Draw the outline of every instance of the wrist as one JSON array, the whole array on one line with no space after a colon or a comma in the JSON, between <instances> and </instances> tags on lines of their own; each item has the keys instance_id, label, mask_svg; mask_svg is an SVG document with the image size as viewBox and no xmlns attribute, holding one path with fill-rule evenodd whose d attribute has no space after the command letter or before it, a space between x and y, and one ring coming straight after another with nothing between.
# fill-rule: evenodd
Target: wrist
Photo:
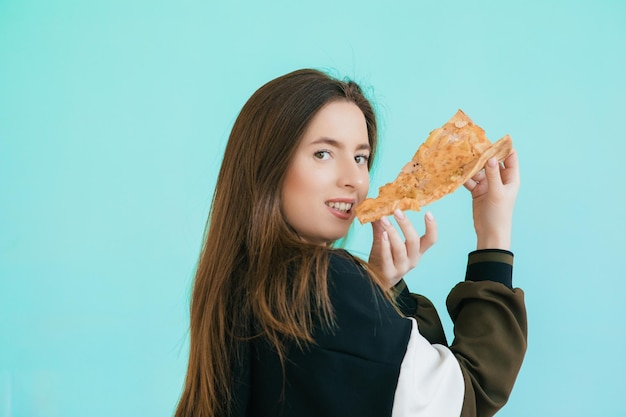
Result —
<instances>
[{"instance_id":1,"label":"wrist","mask_svg":"<svg viewBox=\"0 0 626 417\"><path fill-rule=\"evenodd\" d=\"M481 237L479 236L477 240L476 250L491 249L498 249L510 251L511 245L511 241L510 236L493 236Z\"/></svg>"}]
</instances>

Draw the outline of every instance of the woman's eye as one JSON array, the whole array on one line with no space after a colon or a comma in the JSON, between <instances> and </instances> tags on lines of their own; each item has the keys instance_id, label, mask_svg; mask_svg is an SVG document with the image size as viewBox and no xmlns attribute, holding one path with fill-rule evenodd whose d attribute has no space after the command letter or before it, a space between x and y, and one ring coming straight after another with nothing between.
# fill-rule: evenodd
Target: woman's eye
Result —
<instances>
[{"instance_id":1,"label":"woman's eye","mask_svg":"<svg viewBox=\"0 0 626 417\"><path fill-rule=\"evenodd\" d=\"M355 161L359 164L367 164L369 160L369 156L367 155L359 155L355 156Z\"/></svg>"},{"instance_id":2,"label":"woman's eye","mask_svg":"<svg viewBox=\"0 0 626 417\"><path fill-rule=\"evenodd\" d=\"M314 156L316 159L325 160L330 158L330 152L326 150L321 150L314 153Z\"/></svg>"}]
</instances>

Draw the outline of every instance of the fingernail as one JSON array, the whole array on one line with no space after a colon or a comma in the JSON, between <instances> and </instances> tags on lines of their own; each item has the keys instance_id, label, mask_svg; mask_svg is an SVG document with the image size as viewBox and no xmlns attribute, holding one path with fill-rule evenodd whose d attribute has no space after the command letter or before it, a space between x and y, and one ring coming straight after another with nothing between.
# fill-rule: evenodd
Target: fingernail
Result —
<instances>
[{"instance_id":1,"label":"fingernail","mask_svg":"<svg viewBox=\"0 0 626 417\"><path fill-rule=\"evenodd\" d=\"M401 220L405 218L405 216L403 212L399 209L396 209L394 212L394 216L399 220Z\"/></svg>"},{"instance_id":2,"label":"fingernail","mask_svg":"<svg viewBox=\"0 0 626 417\"><path fill-rule=\"evenodd\" d=\"M381 220L382 224L386 227L390 226L391 225L390 221L386 217L382 217Z\"/></svg>"},{"instance_id":3,"label":"fingernail","mask_svg":"<svg viewBox=\"0 0 626 417\"><path fill-rule=\"evenodd\" d=\"M428 221L432 221L434 218L433 214L431 212L427 212L425 216Z\"/></svg>"},{"instance_id":4,"label":"fingernail","mask_svg":"<svg viewBox=\"0 0 626 417\"><path fill-rule=\"evenodd\" d=\"M495 167L497 165L497 161L496 158L490 158L488 161L488 165L491 167Z\"/></svg>"}]
</instances>

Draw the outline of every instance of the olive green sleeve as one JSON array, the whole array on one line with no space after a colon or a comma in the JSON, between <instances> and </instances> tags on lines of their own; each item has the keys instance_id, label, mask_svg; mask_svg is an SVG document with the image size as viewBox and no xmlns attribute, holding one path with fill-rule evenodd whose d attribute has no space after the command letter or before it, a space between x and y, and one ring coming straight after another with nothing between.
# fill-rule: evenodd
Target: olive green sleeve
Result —
<instances>
[{"instance_id":1,"label":"olive green sleeve","mask_svg":"<svg viewBox=\"0 0 626 417\"><path fill-rule=\"evenodd\" d=\"M523 291L512 287L513 254L508 251L494 249L473 251L468 257L465 281L456 285L449 294L446 302L449 314L454 324L454 341L449 347L459 362L465 385L465 391L461 417L492 417L508 400L522 363L527 348L527 321ZM404 315L417 319L419 332L432 344L448 345L439 316L433 304L424 296L410 293L405 283L401 281L394 289L397 304Z\"/></svg>"},{"instance_id":2,"label":"olive green sleeve","mask_svg":"<svg viewBox=\"0 0 626 417\"><path fill-rule=\"evenodd\" d=\"M438 313L432 302L427 298L418 294L410 294L416 300L418 308L412 317L417 320L419 333L432 344L440 344L446 346L448 345L443 327Z\"/></svg>"},{"instance_id":3,"label":"olive green sleeve","mask_svg":"<svg viewBox=\"0 0 626 417\"><path fill-rule=\"evenodd\" d=\"M492 416L507 402L522 364L527 345L527 321L523 290L510 288L513 256L509 251L481 251L470 254L465 282L460 283L452 290L447 299L447 307L454 324L454 340L450 348L458 360L465 381L465 393L461 417Z\"/></svg>"},{"instance_id":4,"label":"olive green sleeve","mask_svg":"<svg viewBox=\"0 0 626 417\"><path fill-rule=\"evenodd\" d=\"M434 305L429 299L422 295L410 293L404 280L401 280L393 289L396 302L402 313L407 317L411 317L417 320L419 333L432 344L437 344L448 345L443 327L438 313Z\"/></svg>"}]
</instances>

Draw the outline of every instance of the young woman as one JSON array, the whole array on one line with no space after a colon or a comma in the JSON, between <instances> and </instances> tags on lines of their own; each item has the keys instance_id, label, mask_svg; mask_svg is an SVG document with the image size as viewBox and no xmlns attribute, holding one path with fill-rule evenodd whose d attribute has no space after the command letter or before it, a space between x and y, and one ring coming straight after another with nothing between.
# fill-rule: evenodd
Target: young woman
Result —
<instances>
[{"instance_id":1,"label":"young woman","mask_svg":"<svg viewBox=\"0 0 626 417\"><path fill-rule=\"evenodd\" d=\"M446 303L455 326L455 340L448 346L437 312L426 298L409 292L402 278L437 239L436 222L430 214L425 215L425 232L421 237L401 211L395 213L399 231L386 219L373 223L373 246L367 263L332 245L346 235L354 218L353 207L368 195L369 171L377 145L376 119L371 106L356 83L337 80L315 70L299 70L277 78L257 90L242 109L232 129L217 182L205 239L196 274L191 303L189 364L184 390L176 412L176 417L255 416L289 417L478 416L491 416L506 403L526 350L526 318L522 290L512 288L512 254L509 250L513 207L519 184L518 158L513 152L501 167L494 159L465 186L471 191L478 250L470 253L465 280L453 288Z\"/></svg>"}]
</instances>

